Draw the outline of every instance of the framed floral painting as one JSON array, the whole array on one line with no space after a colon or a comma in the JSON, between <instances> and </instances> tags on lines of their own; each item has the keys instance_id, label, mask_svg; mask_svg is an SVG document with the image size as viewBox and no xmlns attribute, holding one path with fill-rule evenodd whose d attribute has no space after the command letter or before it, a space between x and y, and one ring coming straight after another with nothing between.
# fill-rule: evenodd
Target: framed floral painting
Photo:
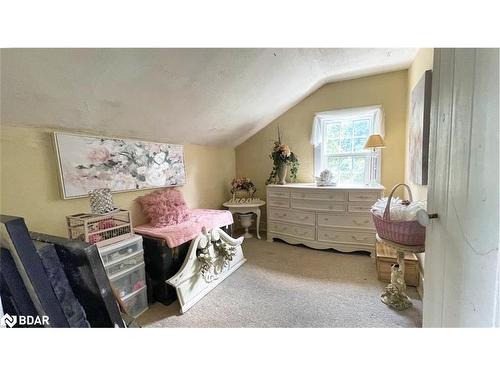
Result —
<instances>
[{"instance_id":1,"label":"framed floral painting","mask_svg":"<svg viewBox=\"0 0 500 375\"><path fill-rule=\"evenodd\" d=\"M430 123L431 90L432 78L432 70L427 70L418 82L412 91L411 96L411 114L409 126L409 134L410 180L416 184L423 185L427 185L428 175L429 145Z\"/></svg>"},{"instance_id":2,"label":"framed floral painting","mask_svg":"<svg viewBox=\"0 0 500 375\"><path fill-rule=\"evenodd\" d=\"M99 188L109 188L114 192L130 191L135 190L184 185L186 179L182 145L169 144L122 139L86 136L81 135L55 132L54 139L59 166L61 188L64 199L74 198L87 196L89 191Z\"/></svg>"}]
</instances>

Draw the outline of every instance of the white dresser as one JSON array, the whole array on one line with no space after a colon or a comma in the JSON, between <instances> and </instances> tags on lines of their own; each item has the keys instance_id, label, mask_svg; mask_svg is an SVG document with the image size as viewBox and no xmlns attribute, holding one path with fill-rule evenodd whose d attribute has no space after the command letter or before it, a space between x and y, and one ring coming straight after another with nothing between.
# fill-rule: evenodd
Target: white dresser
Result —
<instances>
[{"instance_id":1,"label":"white dresser","mask_svg":"<svg viewBox=\"0 0 500 375\"><path fill-rule=\"evenodd\" d=\"M380 185L367 187L357 186L318 187L314 184L289 184L285 185L267 185L267 240L272 242L275 237L292 244L301 244L318 249L327 249L332 248L343 252L362 251L370 252L373 258L375 254L375 230L370 211L371 206L382 196L384 187Z\"/></svg>"}]
</instances>

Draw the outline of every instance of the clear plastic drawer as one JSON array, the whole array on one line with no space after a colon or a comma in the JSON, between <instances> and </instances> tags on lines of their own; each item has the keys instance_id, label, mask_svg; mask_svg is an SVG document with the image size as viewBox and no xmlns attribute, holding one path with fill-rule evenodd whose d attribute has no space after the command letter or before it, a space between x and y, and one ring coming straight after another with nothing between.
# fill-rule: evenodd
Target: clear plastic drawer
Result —
<instances>
[{"instance_id":1,"label":"clear plastic drawer","mask_svg":"<svg viewBox=\"0 0 500 375\"><path fill-rule=\"evenodd\" d=\"M112 277L117 274L133 268L144 262L142 249L138 254L133 253L124 258L118 260L106 265L106 272L108 277Z\"/></svg>"},{"instance_id":2,"label":"clear plastic drawer","mask_svg":"<svg viewBox=\"0 0 500 375\"><path fill-rule=\"evenodd\" d=\"M127 257L142 251L143 250L142 243L142 236L135 236L130 239L122 241L114 244L99 248L99 251L104 265L106 266L119 260Z\"/></svg>"},{"instance_id":3,"label":"clear plastic drawer","mask_svg":"<svg viewBox=\"0 0 500 375\"><path fill-rule=\"evenodd\" d=\"M131 316L135 318L137 317L148 309L147 294L147 290L145 286L143 288L135 292L127 298L122 301L124 305L127 313Z\"/></svg>"},{"instance_id":4,"label":"clear plastic drawer","mask_svg":"<svg viewBox=\"0 0 500 375\"><path fill-rule=\"evenodd\" d=\"M117 274L110 278L110 281L117 294L122 300L128 298L129 295L144 287L146 285L145 276L145 272L144 263L142 263L129 270L121 272Z\"/></svg>"}]
</instances>

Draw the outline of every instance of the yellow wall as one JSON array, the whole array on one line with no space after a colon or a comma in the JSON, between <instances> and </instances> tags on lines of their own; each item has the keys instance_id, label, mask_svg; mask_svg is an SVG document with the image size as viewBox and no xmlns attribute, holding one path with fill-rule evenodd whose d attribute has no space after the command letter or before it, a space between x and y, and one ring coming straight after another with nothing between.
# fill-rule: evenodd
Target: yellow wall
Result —
<instances>
[{"instance_id":1,"label":"yellow wall","mask_svg":"<svg viewBox=\"0 0 500 375\"><path fill-rule=\"evenodd\" d=\"M0 213L24 217L30 230L66 236L65 216L72 214L89 211L89 203L87 198L63 200L59 191L58 168L52 138L53 129L24 128L2 126L0 130ZM187 183L182 189L189 207L218 208L229 196L229 184L235 173L235 153L233 148L212 147L193 145L186 145L184 149L187 179ZM144 223L145 219L134 199L152 190L142 190L135 192L117 193L113 195L114 203L119 207L131 210L134 225Z\"/></svg>"},{"instance_id":2,"label":"yellow wall","mask_svg":"<svg viewBox=\"0 0 500 375\"><path fill-rule=\"evenodd\" d=\"M284 140L298 156L300 163L298 178L298 182L313 182L313 147L309 142L314 114L318 112L345 108L375 105L382 105L385 113L385 141L387 146L382 152L382 183L388 190L397 183L404 181L405 147L405 134L407 102L407 70L394 72L327 84L296 105L236 148L236 175L241 176L246 176L254 180L257 186L257 195L265 198L265 182L272 168L272 162L268 156L272 148L273 140L277 138L277 124L280 127Z\"/></svg>"},{"instance_id":3,"label":"yellow wall","mask_svg":"<svg viewBox=\"0 0 500 375\"><path fill-rule=\"evenodd\" d=\"M405 173L405 181L411 188L414 200L427 201L427 186L418 185L411 182L409 175L409 131L409 127L411 104L410 102L411 98L411 92L426 70L432 69L433 65L433 48L425 48L419 50L412 64L408 70L408 92L407 96L408 100L407 107L406 138L406 147L405 160L406 164Z\"/></svg>"}]
</instances>

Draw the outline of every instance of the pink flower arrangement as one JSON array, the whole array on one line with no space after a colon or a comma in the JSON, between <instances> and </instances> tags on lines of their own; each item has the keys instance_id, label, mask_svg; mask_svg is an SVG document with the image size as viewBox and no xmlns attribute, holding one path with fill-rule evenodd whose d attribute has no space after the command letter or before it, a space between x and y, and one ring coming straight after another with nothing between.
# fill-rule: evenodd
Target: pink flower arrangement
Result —
<instances>
[{"instance_id":1,"label":"pink flower arrangement","mask_svg":"<svg viewBox=\"0 0 500 375\"><path fill-rule=\"evenodd\" d=\"M282 156L287 158L290 157L291 153L291 151L288 145L284 144L280 144L277 142L275 142L275 147L277 152L279 152Z\"/></svg>"},{"instance_id":2,"label":"pink flower arrangement","mask_svg":"<svg viewBox=\"0 0 500 375\"><path fill-rule=\"evenodd\" d=\"M254 184L249 178L245 177L239 177L234 179L233 179L231 183L231 193L233 193L236 191L240 190L244 190L248 191L252 195L256 192L256 188Z\"/></svg>"},{"instance_id":3,"label":"pink flower arrangement","mask_svg":"<svg viewBox=\"0 0 500 375\"><path fill-rule=\"evenodd\" d=\"M297 176L299 162L296 155L291 151L289 146L282 142L280 131L278 126L278 139L274 143L273 148L269 156L273 161L273 168L266 182L267 185L276 181L278 169L279 169L283 166L290 166L290 180L295 181Z\"/></svg>"}]
</instances>

